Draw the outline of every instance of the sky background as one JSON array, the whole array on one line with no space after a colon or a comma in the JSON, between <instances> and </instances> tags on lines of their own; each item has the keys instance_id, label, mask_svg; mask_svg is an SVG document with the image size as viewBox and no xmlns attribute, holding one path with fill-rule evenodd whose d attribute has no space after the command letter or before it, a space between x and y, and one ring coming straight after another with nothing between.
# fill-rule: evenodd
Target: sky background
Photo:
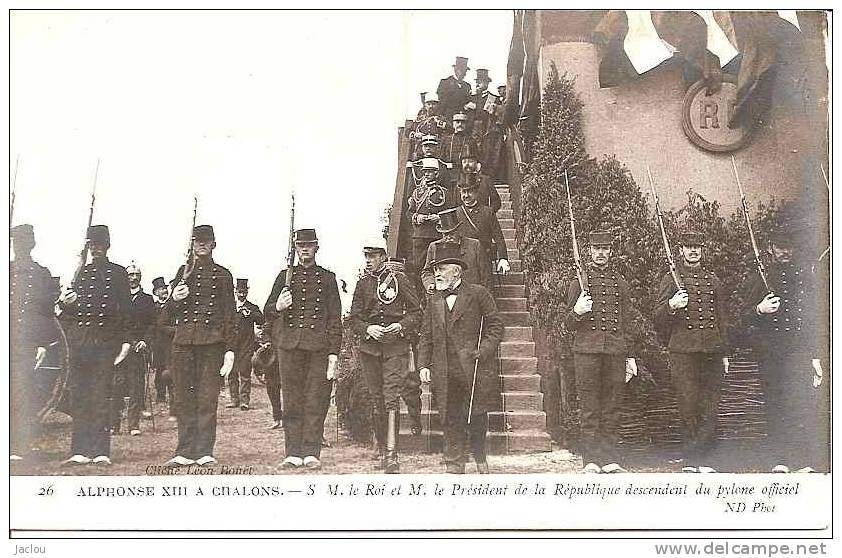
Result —
<instances>
[{"instance_id":1,"label":"sky background","mask_svg":"<svg viewBox=\"0 0 842 558\"><path fill-rule=\"evenodd\" d=\"M250 299L262 306L286 255L290 191L296 193L296 228L316 227L321 246L317 261L348 282L343 308L348 311L365 239L379 233L395 187L397 128L419 108L419 91L435 91L439 79L449 74L455 55L470 57L467 80L474 86L474 68L489 68L494 87L505 82L505 66L511 35L512 11L285 11L281 12L15 11L11 14L10 173L19 155L13 224L33 223L37 242L33 257L67 282L72 275L83 240L96 161L100 160L94 223L107 224L111 231L110 259L124 266L135 260L142 269L145 291L159 274L169 281L184 258L191 223L193 194L199 196L198 223L214 225L217 241L214 259L251 283Z\"/></svg>"}]
</instances>

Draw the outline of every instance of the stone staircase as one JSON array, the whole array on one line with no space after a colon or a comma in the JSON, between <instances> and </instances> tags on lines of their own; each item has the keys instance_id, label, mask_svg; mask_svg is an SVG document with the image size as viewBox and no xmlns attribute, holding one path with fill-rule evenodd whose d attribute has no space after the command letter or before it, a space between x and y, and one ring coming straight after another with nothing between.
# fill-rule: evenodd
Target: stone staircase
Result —
<instances>
[{"instance_id":1,"label":"stone staircase","mask_svg":"<svg viewBox=\"0 0 842 558\"><path fill-rule=\"evenodd\" d=\"M509 186L499 185L497 189L502 201L501 209L497 213L506 243L511 267L510 273L499 277L499 284L495 284L492 289L504 326L504 336L499 348L499 364L503 411L489 413L488 451L494 454L551 451L551 440L546 431L546 415L543 409L543 399L537 367L538 362L525 292L525 280L516 239L516 228ZM400 445L402 451L416 451L437 452L442 450L443 439L437 409L431 409L431 396L428 385L423 385L422 390L422 423L425 431L419 436L411 436L405 407L402 402L401 436Z\"/></svg>"}]
</instances>

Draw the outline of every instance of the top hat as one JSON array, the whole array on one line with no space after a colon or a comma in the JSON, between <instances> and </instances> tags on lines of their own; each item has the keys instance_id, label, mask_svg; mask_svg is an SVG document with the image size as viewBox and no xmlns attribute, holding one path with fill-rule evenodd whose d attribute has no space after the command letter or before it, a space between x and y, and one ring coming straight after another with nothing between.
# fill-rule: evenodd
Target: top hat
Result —
<instances>
[{"instance_id":1,"label":"top hat","mask_svg":"<svg viewBox=\"0 0 842 558\"><path fill-rule=\"evenodd\" d=\"M197 225L193 231L193 237L195 241L215 242L215 237L213 227L209 225Z\"/></svg>"},{"instance_id":2,"label":"top hat","mask_svg":"<svg viewBox=\"0 0 842 558\"><path fill-rule=\"evenodd\" d=\"M110 236L108 227L105 225L93 225L88 227L87 234L87 240L93 243L103 244L110 248Z\"/></svg>"},{"instance_id":3,"label":"top hat","mask_svg":"<svg viewBox=\"0 0 842 558\"><path fill-rule=\"evenodd\" d=\"M472 177L466 176L464 180L459 182L458 187L462 190L471 190L478 189L480 185L480 182Z\"/></svg>"},{"instance_id":4,"label":"top hat","mask_svg":"<svg viewBox=\"0 0 842 558\"><path fill-rule=\"evenodd\" d=\"M237 278L236 281L236 285L235 290L238 291L247 291L248 289L248 279L246 278Z\"/></svg>"},{"instance_id":5,"label":"top hat","mask_svg":"<svg viewBox=\"0 0 842 558\"><path fill-rule=\"evenodd\" d=\"M295 243L317 243L318 241L315 229L298 229L295 233Z\"/></svg>"},{"instance_id":6,"label":"top hat","mask_svg":"<svg viewBox=\"0 0 842 558\"><path fill-rule=\"evenodd\" d=\"M692 230L684 231L680 236L680 244L683 246L705 246L704 237L702 233Z\"/></svg>"},{"instance_id":7,"label":"top hat","mask_svg":"<svg viewBox=\"0 0 842 558\"><path fill-rule=\"evenodd\" d=\"M156 290L160 288L166 288L167 286L165 281L163 277L157 277L152 281L153 289L154 290Z\"/></svg>"},{"instance_id":8,"label":"top hat","mask_svg":"<svg viewBox=\"0 0 842 558\"><path fill-rule=\"evenodd\" d=\"M28 224L20 224L10 229L10 237L16 241L27 240L33 243L35 242L34 235L34 230L32 225Z\"/></svg>"},{"instance_id":9,"label":"top hat","mask_svg":"<svg viewBox=\"0 0 842 558\"><path fill-rule=\"evenodd\" d=\"M589 233L589 242L591 246L611 246L613 242L613 237L611 233L607 231L593 231Z\"/></svg>"},{"instance_id":10,"label":"top hat","mask_svg":"<svg viewBox=\"0 0 842 558\"><path fill-rule=\"evenodd\" d=\"M488 69L481 68L476 70L476 80L479 81L484 81L491 82L491 78L490 78Z\"/></svg>"},{"instance_id":11,"label":"top hat","mask_svg":"<svg viewBox=\"0 0 842 558\"><path fill-rule=\"evenodd\" d=\"M458 208L454 208L445 210L438 213L439 221L436 225L436 230L442 234L454 231L459 227L461 223L458 217Z\"/></svg>"},{"instance_id":12,"label":"top hat","mask_svg":"<svg viewBox=\"0 0 842 558\"><path fill-rule=\"evenodd\" d=\"M430 261L428 267L431 269L438 265L445 264L456 264L460 265L463 271L468 269L468 265L461 257L461 250L460 246L445 243L436 247L436 255L434 259Z\"/></svg>"},{"instance_id":13,"label":"top hat","mask_svg":"<svg viewBox=\"0 0 842 558\"><path fill-rule=\"evenodd\" d=\"M456 56L455 60L454 67L461 67L467 70L471 70L468 66L468 58L459 56Z\"/></svg>"}]
</instances>

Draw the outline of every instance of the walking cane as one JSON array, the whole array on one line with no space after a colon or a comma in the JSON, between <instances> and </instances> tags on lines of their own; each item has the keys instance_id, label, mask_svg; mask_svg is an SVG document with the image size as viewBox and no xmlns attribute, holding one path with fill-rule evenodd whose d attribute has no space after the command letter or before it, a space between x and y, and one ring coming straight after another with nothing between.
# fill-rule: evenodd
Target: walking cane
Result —
<instances>
[{"instance_id":1,"label":"walking cane","mask_svg":"<svg viewBox=\"0 0 842 558\"><path fill-rule=\"evenodd\" d=\"M155 417L155 406L156 394L154 386L154 374L151 370L147 352L145 349L142 353L144 376L144 386L143 395L145 402L148 402L151 422L153 432L156 432ZM145 410L146 405L142 406Z\"/></svg>"},{"instance_id":2,"label":"walking cane","mask_svg":"<svg viewBox=\"0 0 842 558\"><path fill-rule=\"evenodd\" d=\"M471 419L475 389L479 360L478 356L475 361L469 404L467 423L469 426L471 423ZM481 317L477 346L477 351L479 351L481 342L481 338L483 330L484 322L484 316Z\"/></svg>"}]
</instances>

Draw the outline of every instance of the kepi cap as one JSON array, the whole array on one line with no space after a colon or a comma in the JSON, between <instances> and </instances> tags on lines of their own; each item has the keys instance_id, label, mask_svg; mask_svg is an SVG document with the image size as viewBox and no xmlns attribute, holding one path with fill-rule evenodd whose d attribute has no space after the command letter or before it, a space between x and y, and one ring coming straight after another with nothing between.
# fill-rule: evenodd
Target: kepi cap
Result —
<instances>
[{"instance_id":1,"label":"kepi cap","mask_svg":"<svg viewBox=\"0 0 842 558\"><path fill-rule=\"evenodd\" d=\"M193 236L194 240L199 241L206 241L215 242L215 237L213 227L209 225L199 225L194 228L193 232Z\"/></svg>"},{"instance_id":2,"label":"kepi cap","mask_svg":"<svg viewBox=\"0 0 842 558\"><path fill-rule=\"evenodd\" d=\"M298 229L295 233L295 243L317 243L318 241L315 229L308 228L310 229Z\"/></svg>"},{"instance_id":3,"label":"kepi cap","mask_svg":"<svg viewBox=\"0 0 842 558\"><path fill-rule=\"evenodd\" d=\"M110 235L108 227L105 225L91 225L87 231L87 240L92 243L103 244L110 248Z\"/></svg>"},{"instance_id":4,"label":"kepi cap","mask_svg":"<svg viewBox=\"0 0 842 558\"><path fill-rule=\"evenodd\" d=\"M697 231L691 230L683 232L680 236L680 242L682 246L705 246L704 235Z\"/></svg>"},{"instance_id":5,"label":"kepi cap","mask_svg":"<svg viewBox=\"0 0 842 558\"><path fill-rule=\"evenodd\" d=\"M591 231L589 234L589 244L592 246L608 246L610 247L613 243L613 235L608 231L597 230L599 231Z\"/></svg>"}]
</instances>

